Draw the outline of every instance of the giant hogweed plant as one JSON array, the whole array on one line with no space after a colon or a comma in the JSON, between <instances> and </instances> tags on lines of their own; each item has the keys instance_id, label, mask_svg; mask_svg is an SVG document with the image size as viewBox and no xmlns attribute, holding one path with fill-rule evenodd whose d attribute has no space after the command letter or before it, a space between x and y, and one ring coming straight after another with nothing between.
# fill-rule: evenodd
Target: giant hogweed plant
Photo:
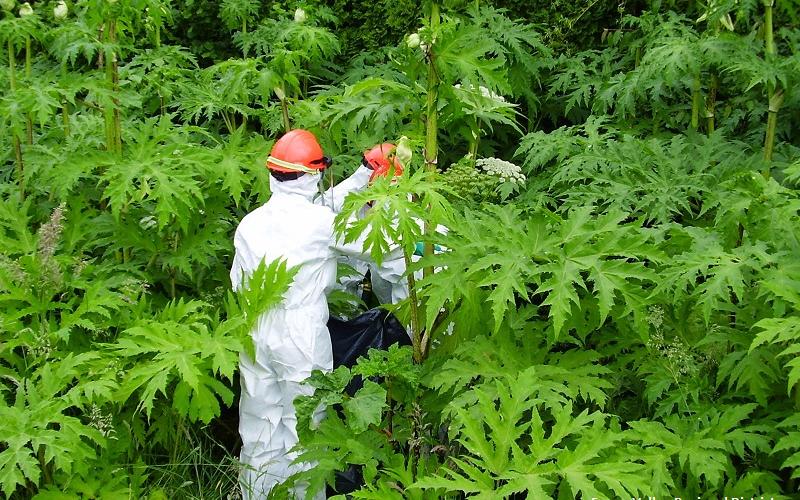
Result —
<instances>
[{"instance_id":1,"label":"giant hogweed plant","mask_svg":"<svg viewBox=\"0 0 800 500\"><path fill-rule=\"evenodd\" d=\"M759 22L767 4L714 2L682 15L642 15L609 37L613 47L577 56L593 63L584 70L567 54L547 79L548 54L531 28L493 9L432 4L420 36L423 48L395 47L373 75L366 55L332 86L309 92L302 83L320 74L333 39L323 35L304 53L318 22L265 21L280 43L259 49L253 36L245 57L198 71L186 51L159 43L169 18L155 2L143 19L137 2L84 2L57 23L36 6L36 37L17 33L0 79L8 87L13 70L17 89L3 98L2 123L15 133L6 135L0 225L0 296L2 427L0 486L5 496L106 495L139 496L192 446L192 436L233 402L236 358L248 350L251 321L280 296L292 273L277 262L256 272L242 295L225 294L230 232L237 219L268 194L262 160L269 144L250 131L285 127L283 108L266 102L277 82L289 82L292 122L319 130L327 145L356 149L405 133L416 146L433 136L458 158L470 149L490 152L514 127L516 111L538 107L529 83L544 71L545 109L554 120L574 120L563 129L526 135L518 152L528 175L527 188L507 207L464 207L430 174L417 173L394 184L380 183L349 201L338 227L344 238L364 237L377 258L398 245L407 255L419 240L439 247L416 265L437 271L410 285L414 294L397 312L413 329L414 347L372 354L353 369L313 375L317 393L299 402L301 457L320 464L300 477L319 489L348 464L358 465L366 481L354 498L647 496L652 495L794 495L798 489L797 281L798 238L797 149L790 146L796 97L789 91L798 37L789 20L792 2L777 2L772 13L776 55L761 57ZM784 90L771 179L760 176L767 92ZM19 138L27 201L19 204L14 135ZM685 134L697 103L704 134ZM312 428L309 415L322 402L329 418ZM249 17L236 38L243 44L259 26ZM663 79L661 54L670 61L690 54ZM448 237L426 232L419 222L450 227ZM359 392L343 392L354 375L366 380ZM700 68L702 102L688 76ZM367 218L355 222L350 216L372 201ZM440 150L427 142L429 170ZM28 23L14 14L3 25Z\"/></svg>"},{"instance_id":2,"label":"giant hogweed plant","mask_svg":"<svg viewBox=\"0 0 800 500\"><path fill-rule=\"evenodd\" d=\"M345 147L352 144L361 149L386 138L405 135L423 144L430 171L439 149L439 136L451 143L477 148L481 137L490 134L497 125L518 129L516 105L510 98L523 100L532 107L537 102L529 86L521 82L538 79L549 52L534 29L520 22L512 21L501 11L486 6L466 9L461 6L441 10L436 1L426 5L428 15L419 31L408 36L399 47L387 49L385 55L371 54L358 58L342 77L342 86L324 88L314 98L321 100L321 115L334 139ZM458 134L439 134L439 128L458 131ZM509 96L508 102L501 96Z\"/></svg>"},{"instance_id":3,"label":"giant hogweed plant","mask_svg":"<svg viewBox=\"0 0 800 500\"><path fill-rule=\"evenodd\" d=\"M643 494L731 494L742 489L760 494L792 493L797 473L795 374L793 283L792 261L797 255L797 192L759 175L760 153L755 145L729 140L724 133L652 138L620 131L602 119L590 119L585 126L526 137L518 153L540 179L521 200L535 200L534 209L506 208L450 215L451 234L437 242L449 250L421 262L440 270L415 286L427 320L452 325L449 334L434 338L422 383L395 363L388 363L384 388L370 384L351 396L339 394L349 379L346 369L314 381L321 393L301 403L307 409L321 403L342 404L345 409L301 437L306 459L318 460L322 466L300 477L320 487L348 464L360 465L367 485L350 495L355 498L400 498L467 494L489 498L519 494L571 498L577 495L609 497ZM547 383L520 383L520 373L548 372L529 359L515 364L518 352L527 355L538 341L545 356L598 350L593 366L583 359L574 366L589 367L596 381L566 382L570 370L549 372L574 391L550 401L532 389ZM447 370L463 356L462 393L451 394ZM500 348L510 330L526 347ZM410 362L415 351L388 355ZM480 377L508 377L480 385ZM376 375L358 365L352 373ZM404 388L398 396L390 393L395 384ZM486 339L480 346L469 342L469 338ZM407 398L409 380L417 392ZM373 359L386 360L388 356L373 352ZM431 389L445 389L439 397Z\"/></svg>"},{"instance_id":4,"label":"giant hogweed plant","mask_svg":"<svg viewBox=\"0 0 800 500\"><path fill-rule=\"evenodd\" d=\"M789 89L796 74L797 62L796 51L792 49L796 29L774 29L765 19L771 16L772 2L709 2L701 9L683 16L671 11L665 13L647 12L638 17L625 17L622 29L612 32L607 38L610 48L601 52L590 51L559 59L551 89L551 100L566 97L565 112L574 114L576 109L617 116L635 125L647 116L641 125L655 131L665 128L670 130L703 129L708 135L721 126L728 132L746 135L748 142L761 141L764 159L771 163L775 146L781 136L790 137L792 116L784 116L784 122L778 122L778 113L784 102L793 102ZM796 8L796 2L777 2L777 7L785 14ZM587 69L583 63L588 60L592 63ZM548 106L561 106L552 100ZM591 79L582 78L588 72Z\"/></svg>"},{"instance_id":5,"label":"giant hogweed plant","mask_svg":"<svg viewBox=\"0 0 800 500\"><path fill-rule=\"evenodd\" d=\"M752 346L745 340L756 314L772 314L770 304L791 292L763 295L756 291L774 280L773 270L791 270L757 244L712 248L713 231L683 230L697 240L693 245L676 233L668 238L621 213L597 215L592 207L573 211L563 219L544 209L530 213L508 206L490 211L451 216L451 232L439 242L449 250L428 258L440 270L416 290L429 312L446 308L450 331L433 338L429 359L418 369L409 364L415 352L401 349L373 354L349 372L345 369L312 378L318 392L297 404L309 414L319 403L342 406L316 427L301 418L301 458L320 462L318 467L297 477L319 488L349 463L361 467L367 485L351 494L354 498L420 498L468 493L487 498L517 494L571 498L579 494L606 497L675 492L685 495L732 492L741 488L767 495L790 490L774 467L775 460L793 467L791 437L796 420L776 421L765 401L791 412L792 405L775 385L785 374L769 352L758 352L764 341L786 346L792 334L776 337L783 320L755 325L767 329ZM352 375L385 377L381 385L369 381L354 395L341 394ZM737 324L731 325L730 304L737 303ZM789 361L794 353L790 348L780 353ZM790 392L796 382L789 371ZM758 472L747 471L757 462Z\"/></svg>"}]
</instances>

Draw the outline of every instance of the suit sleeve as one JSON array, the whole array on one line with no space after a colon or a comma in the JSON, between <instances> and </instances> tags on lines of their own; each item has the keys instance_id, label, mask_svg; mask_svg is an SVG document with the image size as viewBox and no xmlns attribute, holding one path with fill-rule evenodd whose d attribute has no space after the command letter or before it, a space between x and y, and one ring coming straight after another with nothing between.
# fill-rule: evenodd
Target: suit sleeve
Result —
<instances>
[{"instance_id":1,"label":"suit sleeve","mask_svg":"<svg viewBox=\"0 0 800 500\"><path fill-rule=\"evenodd\" d=\"M349 193L361 191L367 186L373 171L361 165L351 176L324 192L321 196L314 200L315 204L323 205L329 208L335 213L339 213L342 209L345 198Z\"/></svg>"}]
</instances>

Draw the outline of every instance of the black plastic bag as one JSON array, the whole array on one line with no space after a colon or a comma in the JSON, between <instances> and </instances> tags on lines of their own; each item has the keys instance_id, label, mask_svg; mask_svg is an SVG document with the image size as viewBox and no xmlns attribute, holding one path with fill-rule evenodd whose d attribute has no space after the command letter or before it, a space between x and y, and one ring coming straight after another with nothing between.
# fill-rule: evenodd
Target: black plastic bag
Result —
<instances>
[{"instance_id":1,"label":"black plastic bag","mask_svg":"<svg viewBox=\"0 0 800 500\"><path fill-rule=\"evenodd\" d=\"M361 355L365 356L370 348L385 349L394 344L411 345L410 339L404 327L394 315L384 309L376 308L367 311L359 316L347 321L332 317L328 321L328 327L331 337L333 353L333 367L346 366L350 368L354 366Z\"/></svg>"},{"instance_id":2,"label":"black plastic bag","mask_svg":"<svg viewBox=\"0 0 800 500\"><path fill-rule=\"evenodd\" d=\"M396 317L388 311L375 307L359 316L347 321L332 317L328 320L328 328L330 332L333 354L333 364L334 368L341 366L353 367L360 356L366 356L370 348L385 349L394 344L411 345L410 339L405 329ZM336 472L335 487L327 489L327 495L351 493L361 487L364 483L361 468L351 464L346 471ZM363 384L361 377L357 375L344 390L352 396ZM334 410L341 411L341 407Z\"/></svg>"}]
</instances>

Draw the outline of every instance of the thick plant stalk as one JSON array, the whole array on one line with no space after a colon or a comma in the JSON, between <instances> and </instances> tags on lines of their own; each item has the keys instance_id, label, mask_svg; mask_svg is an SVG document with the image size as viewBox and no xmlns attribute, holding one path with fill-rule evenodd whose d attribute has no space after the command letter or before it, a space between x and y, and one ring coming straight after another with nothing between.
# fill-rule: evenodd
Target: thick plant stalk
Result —
<instances>
[{"instance_id":1,"label":"thick plant stalk","mask_svg":"<svg viewBox=\"0 0 800 500\"><path fill-rule=\"evenodd\" d=\"M775 87L775 85L769 84L767 90L769 103L767 123L767 129L765 137L764 150L764 159L767 164L763 173L764 177L769 177L770 173L770 165L772 161L777 124L777 115L783 103L784 96L782 90ZM773 0L764 0L765 12L765 42L766 58L777 57L777 51L774 40L773 19Z\"/></svg>"},{"instance_id":2,"label":"thick plant stalk","mask_svg":"<svg viewBox=\"0 0 800 500\"><path fill-rule=\"evenodd\" d=\"M409 272L407 278L409 290L411 313L412 346L414 362L421 363L423 360L422 339L421 330L419 304L417 299L415 278L413 272ZM412 263L410 254L404 250L404 259L407 271L410 269Z\"/></svg>"},{"instance_id":3,"label":"thick plant stalk","mask_svg":"<svg viewBox=\"0 0 800 500\"><path fill-rule=\"evenodd\" d=\"M114 142L115 150L118 154L122 152L121 137L121 127L120 104L117 96L119 91L119 82L118 57L116 52L112 52L111 56L112 78L113 101L114 105L113 112L114 138ZM112 44L116 43L116 27L117 23L115 18L111 18L109 22L109 39Z\"/></svg>"},{"instance_id":4,"label":"thick plant stalk","mask_svg":"<svg viewBox=\"0 0 800 500\"><path fill-rule=\"evenodd\" d=\"M69 109L69 105L65 96L62 100L62 110L61 108L62 116L64 138L70 137L70 126ZM61 65L61 69L62 79L66 80L67 74L67 64L65 60Z\"/></svg>"},{"instance_id":5,"label":"thick plant stalk","mask_svg":"<svg viewBox=\"0 0 800 500\"><path fill-rule=\"evenodd\" d=\"M115 146L114 129L114 116L112 106L106 106L103 111L104 117L106 151L114 151ZM103 51L100 51L100 57L97 64L101 64L105 71L106 83L110 91L113 89L113 67L111 63L112 55L108 54L103 55ZM106 41L111 41L107 33L107 30L104 26L99 32L105 37Z\"/></svg>"},{"instance_id":6,"label":"thick plant stalk","mask_svg":"<svg viewBox=\"0 0 800 500\"><path fill-rule=\"evenodd\" d=\"M477 154L480 141L481 133L477 118L473 116L473 124L474 126L471 133L472 139L469 144L469 154L472 161L473 167L477 158Z\"/></svg>"},{"instance_id":7,"label":"thick plant stalk","mask_svg":"<svg viewBox=\"0 0 800 500\"><path fill-rule=\"evenodd\" d=\"M772 93L769 100L769 105L767 125L767 130L765 138L764 151L764 159L768 164L765 168L764 176L768 178L770 169L769 164L772 160L777 126L777 115L783 103L784 95L780 89Z\"/></svg>"},{"instance_id":8,"label":"thick plant stalk","mask_svg":"<svg viewBox=\"0 0 800 500\"><path fill-rule=\"evenodd\" d=\"M118 66L116 53L113 50L109 53L105 55L104 62L106 77L106 83L112 94L112 104L104 109L104 117L106 133L106 150L117 153L121 153L121 121L119 111L119 101L116 95L118 92ZM113 17L106 20L105 30L106 40L111 44L116 43L116 21Z\"/></svg>"},{"instance_id":9,"label":"thick plant stalk","mask_svg":"<svg viewBox=\"0 0 800 500\"><path fill-rule=\"evenodd\" d=\"M469 148L469 152L470 158L472 159L473 165L477 158L477 154L479 143L479 138L474 138L470 143Z\"/></svg>"},{"instance_id":10,"label":"thick plant stalk","mask_svg":"<svg viewBox=\"0 0 800 500\"><path fill-rule=\"evenodd\" d=\"M719 79L716 73L712 73L711 78L711 83L709 87L709 92L706 101L706 116L707 134L710 136L715 130L715 115L716 97L719 86Z\"/></svg>"},{"instance_id":11,"label":"thick plant stalk","mask_svg":"<svg viewBox=\"0 0 800 500\"><path fill-rule=\"evenodd\" d=\"M773 8L774 0L764 0L765 12L765 45L766 53L774 55L777 53L774 41L773 18Z\"/></svg>"},{"instance_id":12,"label":"thick plant stalk","mask_svg":"<svg viewBox=\"0 0 800 500\"><path fill-rule=\"evenodd\" d=\"M701 84L699 75L696 75L693 80L692 95L691 128L696 131L699 127L700 110L702 101Z\"/></svg>"},{"instance_id":13,"label":"thick plant stalk","mask_svg":"<svg viewBox=\"0 0 800 500\"><path fill-rule=\"evenodd\" d=\"M13 132L12 141L15 155L15 159L17 166L17 179L20 190L20 196L21 200L25 200L25 190L24 167L21 146L21 142L16 132ZM16 90L16 63L14 49L11 41L9 40L7 44L9 67L9 78L10 90L13 94Z\"/></svg>"},{"instance_id":14,"label":"thick plant stalk","mask_svg":"<svg viewBox=\"0 0 800 500\"><path fill-rule=\"evenodd\" d=\"M281 104L282 112L282 116L285 132L289 132L291 129L291 125L288 112L288 104L285 98L280 100Z\"/></svg>"},{"instance_id":15,"label":"thick plant stalk","mask_svg":"<svg viewBox=\"0 0 800 500\"><path fill-rule=\"evenodd\" d=\"M30 84L32 71L32 49L30 35L26 39L25 66L25 77L29 85ZM27 145L33 145L33 124L30 112L28 112L26 116Z\"/></svg>"},{"instance_id":16,"label":"thick plant stalk","mask_svg":"<svg viewBox=\"0 0 800 500\"><path fill-rule=\"evenodd\" d=\"M247 21L246 16L242 21L242 34L245 35L247 34ZM248 58L248 44L246 43L244 44L243 45L243 54L244 58Z\"/></svg>"},{"instance_id":17,"label":"thick plant stalk","mask_svg":"<svg viewBox=\"0 0 800 500\"><path fill-rule=\"evenodd\" d=\"M438 128L438 97L439 77L436 70L433 49L434 41L432 40L427 50L428 73L427 86L426 129L425 152L425 169L429 172L436 172L438 163L438 144L437 140ZM434 0L431 4L431 11L430 26L434 36L438 30L440 19L439 4ZM430 237L436 228L426 221L423 232ZM433 253L433 246L432 242L425 242L424 255L429 255ZM426 266L423 270L423 276L428 278L433 272L432 267Z\"/></svg>"},{"instance_id":18,"label":"thick plant stalk","mask_svg":"<svg viewBox=\"0 0 800 500\"><path fill-rule=\"evenodd\" d=\"M282 113L282 118L285 132L289 132L291 129L291 125L288 112L288 103L286 99L285 91L282 83L280 86L277 86L273 89L280 102Z\"/></svg>"}]
</instances>

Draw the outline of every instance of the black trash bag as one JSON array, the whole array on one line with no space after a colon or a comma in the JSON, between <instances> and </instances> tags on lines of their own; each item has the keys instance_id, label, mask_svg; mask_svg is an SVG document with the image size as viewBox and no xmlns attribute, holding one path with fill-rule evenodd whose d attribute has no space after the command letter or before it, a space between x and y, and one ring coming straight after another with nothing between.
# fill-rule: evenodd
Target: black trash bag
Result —
<instances>
[{"instance_id":1,"label":"black trash bag","mask_svg":"<svg viewBox=\"0 0 800 500\"><path fill-rule=\"evenodd\" d=\"M396 317L388 311L379 308L371 309L359 316L347 321L332 317L328 320L328 328L330 332L333 354L333 367L344 366L351 368L356 364L359 357L367 355L369 349L388 349L392 344L411 345L411 341L405 329ZM335 487L326 489L328 495L351 493L365 484L360 466L350 465L347 470L335 473ZM350 382L344 391L352 396L364 385L360 376L356 376ZM335 411L342 413L341 407L334 407Z\"/></svg>"},{"instance_id":2,"label":"black trash bag","mask_svg":"<svg viewBox=\"0 0 800 500\"><path fill-rule=\"evenodd\" d=\"M374 308L350 320L345 321L334 317L330 318L327 325L331 336L333 355L333 367L344 366L351 368L356 364L358 358L367 354L370 348L385 349L394 344L411 345L411 341L406 330L395 316L384 309Z\"/></svg>"}]
</instances>

